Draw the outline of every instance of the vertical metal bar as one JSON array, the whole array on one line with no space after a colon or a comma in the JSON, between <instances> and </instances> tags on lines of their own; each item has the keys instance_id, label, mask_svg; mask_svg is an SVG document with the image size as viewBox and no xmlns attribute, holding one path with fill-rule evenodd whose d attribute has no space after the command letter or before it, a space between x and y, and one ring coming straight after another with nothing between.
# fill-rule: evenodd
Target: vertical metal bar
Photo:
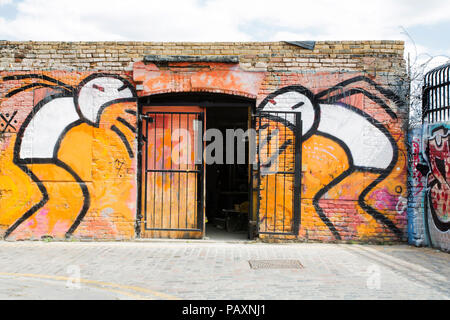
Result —
<instances>
[{"instance_id":1,"label":"vertical metal bar","mask_svg":"<svg viewBox=\"0 0 450 320\"><path fill-rule=\"evenodd\" d=\"M249 205L248 218L248 222L254 221L255 204L254 199L255 189L254 191L255 179L256 178L255 173L254 166L256 158L256 149L254 150L251 148L257 148L256 141L257 137L256 135L249 138L256 140L253 143L250 139L248 145L249 155L248 159L249 159L248 163L249 167L249 180L250 184L249 193ZM256 120L254 115L253 117L253 112L251 107L248 107L248 129L256 129ZM251 228L253 224L248 223L248 227ZM249 232L250 237L252 232Z\"/></svg>"},{"instance_id":2,"label":"vertical metal bar","mask_svg":"<svg viewBox=\"0 0 450 320\"><path fill-rule=\"evenodd\" d=\"M194 191L195 201L194 212L194 216L196 219L197 225L197 229L199 226L198 205L199 205L198 200L199 200L198 193L198 185L200 176L198 173L194 173L195 181L195 185L194 183L195 188ZM197 148L196 150L195 144L196 142L194 121L199 118L199 114L195 114L193 118L193 134L194 144L193 148L194 158L193 169L195 170L197 169L197 165L195 162L196 158L196 154Z\"/></svg>"},{"instance_id":3,"label":"vertical metal bar","mask_svg":"<svg viewBox=\"0 0 450 320\"><path fill-rule=\"evenodd\" d=\"M444 121L447 119L446 112L447 111L446 108L447 107L446 102L446 85L444 85L445 83L445 69L442 69L441 82L443 84L441 90L441 104L443 116L442 121Z\"/></svg>"},{"instance_id":4,"label":"vertical metal bar","mask_svg":"<svg viewBox=\"0 0 450 320\"><path fill-rule=\"evenodd\" d=\"M428 117L427 108L429 98L428 94L427 85L427 76L424 77L422 92L422 123L425 119L425 115L427 117L427 121L429 121Z\"/></svg>"},{"instance_id":5,"label":"vertical metal bar","mask_svg":"<svg viewBox=\"0 0 450 320\"><path fill-rule=\"evenodd\" d=\"M143 159L142 160L143 153L143 138L142 115L142 105L139 99L137 99L137 110L136 117L137 131L136 135L137 139L137 187L136 208L135 233L135 238L141 238L142 228L142 216L143 184Z\"/></svg>"},{"instance_id":6,"label":"vertical metal bar","mask_svg":"<svg viewBox=\"0 0 450 320\"><path fill-rule=\"evenodd\" d=\"M436 109L440 109L441 105L440 100L440 92L441 88L438 86L436 89ZM436 110L436 117L439 122L441 119L441 110ZM440 72L437 72L436 75L436 82L439 83L440 83Z\"/></svg>"},{"instance_id":7,"label":"vertical metal bar","mask_svg":"<svg viewBox=\"0 0 450 320\"><path fill-rule=\"evenodd\" d=\"M447 109L447 120L450 120L450 66L448 66L447 69Z\"/></svg>"},{"instance_id":8,"label":"vertical metal bar","mask_svg":"<svg viewBox=\"0 0 450 320\"><path fill-rule=\"evenodd\" d=\"M447 84L444 89L444 95L445 93L444 102L447 109L446 112L446 121L450 120L449 112L450 112L449 93L450 84L449 83L449 67L445 68L446 74L445 72L444 80Z\"/></svg>"},{"instance_id":9,"label":"vertical metal bar","mask_svg":"<svg viewBox=\"0 0 450 320\"><path fill-rule=\"evenodd\" d=\"M166 227L164 225L164 188L164 184L166 173L162 171L161 176L161 180L162 178L161 185L161 214L160 227L162 228ZM165 163L164 165L165 159L165 115L163 112L162 117L162 144L161 165L163 171L165 168Z\"/></svg>"},{"instance_id":10,"label":"vertical metal bar","mask_svg":"<svg viewBox=\"0 0 450 320\"><path fill-rule=\"evenodd\" d=\"M439 86L438 90L439 90L438 94L439 98L439 102L438 106L440 110L439 111L439 121L442 121L442 110L441 108L443 107L442 100L442 86ZM444 70L440 70L438 73L438 78L439 84L442 84L442 71Z\"/></svg>"},{"instance_id":11,"label":"vertical metal bar","mask_svg":"<svg viewBox=\"0 0 450 320\"><path fill-rule=\"evenodd\" d=\"M156 206L156 180L157 172L153 172L154 179L153 188L153 205L152 224L153 228L155 228L155 224ZM157 115L155 112L154 117L155 121L154 122L154 142L155 146L154 155L154 169L158 168L157 167L156 157L157 149L157 138L156 134L157 128L157 124L158 118L157 120Z\"/></svg>"},{"instance_id":12,"label":"vertical metal bar","mask_svg":"<svg viewBox=\"0 0 450 320\"><path fill-rule=\"evenodd\" d=\"M287 170L286 165L286 158L287 154L285 151L284 156L283 167L282 171L284 172L283 175L283 228L283 232L285 232L285 207L286 201L285 203L286 187L286 174ZM287 126L284 126L284 140L282 141L286 142L287 138ZM287 123L287 113L285 113L285 123Z\"/></svg>"},{"instance_id":13,"label":"vertical metal bar","mask_svg":"<svg viewBox=\"0 0 450 320\"><path fill-rule=\"evenodd\" d=\"M200 153L201 157L201 164L199 165L200 169L200 174L198 178L198 182L200 185L198 190L200 193L199 202L197 206L197 228L202 230L203 232L203 221L204 217L203 216L204 212L203 201L204 203L203 192L204 171L203 156L203 143L201 143L201 146L197 147L201 150L198 150ZM204 113L204 112L200 112L198 116L201 122L202 126L205 120ZM200 136L203 132L203 127L201 127L201 131L199 132ZM194 159L198 159L196 153ZM198 197L198 192L196 192L196 197ZM197 141L197 139L194 135L194 139L196 139ZM197 150L194 151L195 153Z\"/></svg>"},{"instance_id":14,"label":"vertical metal bar","mask_svg":"<svg viewBox=\"0 0 450 320\"><path fill-rule=\"evenodd\" d=\"M261 114L258 110L257 113L257 118L258 122L257 131L258 140L256 146L257 144L257 155L256 153L257 159L257 196L256 200L257 226L257 231L259 234L260 230L260 222L261 218L260 213L261 188L261 163L260 159L261 147L260 149L261 141Z\"/></svg>"},{"instance_id":15,"label":"vertical metal bar","mask_svg":"<svg viewBox=\"0 0 450 320\"><path fill-rule=\"evenodd\" d=\"M265 198L266 202L265 209L265 231L269 230L268 229L268 197L269 181L267 171L266 174L266 179ZM267 151L266 155L270 155L270 143L265 144L265 149L266 147ZM270 135L270 121L266 137L267 141ZM267 164L267 161L265 161L265 164ZM267 121L269 120L264 120Z\"/></svg>"},{"instance_id":16,"label":"vertical metal bar","mask_svg":"<svg viewBox=\"0 0 450 320\"><path fill-rule=\"evenodd\" d=\"M186 228L188 228L188 200L189 182L189 150L190 152L189 147L186 153L187 154L186 159L187 160L186 165L186 170L187 170L185 175L186 177L186 214L185 212L186 220ZM188 139L190 140L189 121L189 114L187 114L187 130L189 137ZM189 140L187 146L189 146L190 141Z\"/></svg>"},{"instance_id":17,"label":"vertical metal bar","mask_svg":"<svg viewBox=\"0 0 450 320\"><path fill-rule=\"evenodd\" d=\"M172 159L173 153L172 143L173 123L173 113L170 114L171 119L170 126L170 170L173 170L173 157ZM170 187L169 207L169 228L171 228L171 219L172 203L172 199L173 179L173 172L170 172L170 180L169 178L170 183Z\"/></svg>"},{"instance_id":18,"label":"vertical metal bar","mask_svg":"<svg viewBox=\"0 0 450 320\"><path fill-rule=\"evenodd\" d=\"M430 89L430 103L429 108L430 122L433 122L433 109L434 93L432 89ZM433 76L434 75L430 74L430 86L432 86L434 82L433 80Z\"/></svg>"},{"instance_id":19,"label":"vertical metal bar","mask_svg":"<svg viewBox=\"0 0 450 320\"><path fill-rule=\"evenodd\" d=\"M431 88L430 91L430 102L429 107L430 117L430 121L433 122L434 120L433 108L434 102L434 92ZM429 77L429 82L430 86L433 86L434 80L434 78L432 74L430 74Z\"/></svg>"},{"instance_id":20,"label":"vertical metal bar","mask_svg":"<svg viewBox=\"0 0 450 320\"><path fill-rule=\"evenodd\" d=\"M145 182L145 194L144 213L145 225L144 230L147 226L147 210L148 182L148 171L147 173L148 167L148 142L149 144L148 128L149 124L148 117L146 121L145 120L146 126L146 133L145 138L146 136L145 145L145 170L144 174Z\"/></svg>"},{"instance_id":21,"label":"vertical metal bar","mask_svg":"<svg viewBox=\"0 0 450 320\"><path fill-rule=\"evenodd\" d=\"M436 112L437 104L437 93L436 88L433 88L432 91L433 97L432 114L432 120L434 123L437 119L437 110ZM436 76L437 75L433 74L432 79L432 84L433 86L437 83Z\"/></svg>"},{"instance_id":22,"label":"vertical metal bar","mask_svg":"<svg viewBox=\"0 0 450 320\"><path fill-rule=\"evenodd\" d=\"M438 120L437 118L437 114L436 110L437 106L437 98L438 98L437 94L437 90L436 89L432 90L434 91L434 110L433 121L437 121ZM438 84L437 83L437 74L435 73L433 78L434 80L434 85Z\"/></svg>"},{"instance_id":23,"label":"vertical metal bar","mask_svg":"<svg viewBox=\"0 0 450 320\"><path fill-rule=\"evenodd\" d=\"M447 104L446 102L447 110L447 121L450 120L450 66L446 68L446 73L447 77L446 80L447 84L446 89L447 93L446 98L447 96Z\"/></svg>"},{"instance_id":24,"label":"vertical metal bar","mask_svg":"<svg viewBox=\"0 0 450 320\"><path fill-rule=\"evenodd\" d=\"M274 173L274 178L275 180L274 185L275 183L274 190L274 227L273 225L274 232L276 232L277 218L277 181L278 173ZM270 156L275 153L275 154L278 153L279 147L279 140L277 135L276 137L276 149L274 153L271 149L271 151ZM279 128L279 124L277 121L276 126L276 130L278 136ZM278 159L275 160L278 161ZM272 163L269 164L272 165ZM276 168L276 167L277 166L273 167Z\"/></svg>"},{"instance_id":25,"label":"vertical metal bar","mask_svg":"<svg viewBox=\"0 0 450 320\"><path fill-rule=\"evenodd\" d=\"M301 200L300 196L301 188L302 162L302 126L301 113L297 113L295 116L295 156L294 195L294 208L293 234L298 235L300 225L301 217Z\"/></svg>"},{"instance_id":26,"label":"vertical metal bar","mask_svg":"<svg viewBox=\"0 0 450 320\"><path fill-rule=\"evenodd\" d=\"M177 228L180 228L180 213L181 195L181 191L180 193L181 187L181 172L178 172L178 196L177 194L178 213L177 220L178 218L177 224ZM181 145L180 147L181 139L181 135L179 135L178 148L179 153L178 158L178 170L181 170ZM181 114L178 114L178 120L179 124L178 125L178 129L181 130Z\"/></svg>"},{"instance_id":27,"label":"vertical metal bar","mask_svg":"<svg viewBox=\"0 0 450 320\"><path fill-rule=\"evenodd\" d=\"M431 100L431 93L429 89L428 90L429 82L429 75L425 78L427 78L427 85L426 83L427 87L427 119L429 123L431 120L429 111Z\"/></svg>"}]
</instances>

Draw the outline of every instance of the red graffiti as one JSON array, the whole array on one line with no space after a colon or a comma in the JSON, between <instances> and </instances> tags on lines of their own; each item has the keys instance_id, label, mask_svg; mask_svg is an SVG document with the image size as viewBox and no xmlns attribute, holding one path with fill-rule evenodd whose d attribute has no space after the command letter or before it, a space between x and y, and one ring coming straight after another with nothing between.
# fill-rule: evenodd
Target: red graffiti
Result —
<instances>
[{"instance_id":1,"label":"red graffiti","mask_svg":"<svg viewBox=\"0 0 450 320\"><path fill-rule=\"evenodd\" d=\"M413 180L416 182L416 187L417 191L414 193L414 197L418 195L424 190L424 186L422 180L423 176L421 172L420 171L416 169L416 167L420 162L420 156L419 158L420 150L420 146L418 141L414 141L412 142L413 152L413 161L412 166L413 170L412 175Z\"/></svg>"},{"instance_id":2,"label":"red graffiti","mask_svg":"<svg viewBox=\"0 0 450 320\"><path fill-rule=\"evenodd\" d=\"M450 207L450 133L448 129L443 126L433 130L433 135L428 142L428 156L431 172L428 177L428 185L430 188L429 200L430 198L430 207L436 226L442 231L448 230L450 225L449 213Z\"/></svg>"}]
</instances>

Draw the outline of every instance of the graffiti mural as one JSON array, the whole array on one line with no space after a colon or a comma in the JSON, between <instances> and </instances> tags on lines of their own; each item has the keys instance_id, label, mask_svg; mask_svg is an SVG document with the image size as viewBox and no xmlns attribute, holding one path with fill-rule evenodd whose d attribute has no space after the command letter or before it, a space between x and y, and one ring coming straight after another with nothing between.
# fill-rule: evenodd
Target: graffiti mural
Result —
<instances>
[{"instance_id":1,"label":"graffiti mural","mask_svg":"<svg viewBox=\"0 0 450 320\"><path fill-rule=\"evenodd\" d=\"M50 236L57 238L72 237L130 239L136 237L138 225L136 136L137 132L137 95L133 85L128 80L132 74L84 73L54 71L35 74L2 73L0 85L0 151L0 235L8 239L26 239ZM296 237L326 241L343 240L378 240L383 241L404 239L406 226L406 170L407 162L402 122L398 112L404 109L402 99L370 78L345 74L340 78L327 74L324 81L320 74L288 75L279 74L280 83L272 91L252 91L259 100L258 109L269 112L262 124L266 130L280 130L275 144L279 149L276 162L284 176L271 174L271 164L266 168L268 173L261 183L266 195L261 201L261 211L281 213L276 218L266 215L260 220L277 230L296 232ZM293 172L296 148L294 130L296 126L292 113L280 118L274 113L286 111L302 114L301 178ZM300 229L289 229L300 206ZM291 193L278 190L301 190L300 204ZM266 84L261 83L260 90L268 90ZM301 185L295 185L295 181L301 181Z\"/></svg>"},{"instance_id":2,"label":"graffiti mural","mask_svg":"<svg viewBox=\"0 0 450 320\"><path fill-rule=\"evenodd\" d=\"M15 74L2 77L2 84L9 89L2 104L2 110L14 107L31 97L33 105L26 115L23 106L11 113L2 114L2 131L16 134L8 136L2 146L2 159L4 170L10 173L17 172L13 167L19 168L28 178L18 174L22 181L6 181L6 177L2 175L2 190L10 190L10 194L0 197L0 204L9 209L0 211L0 226L5 228L3 236L7 238L15 233L25 235L24 237L48 235L58 237L69 237L79 228L90 209L92 215L103 215L109 223L116 220L112 216L116 214L129 215L128 220L132 221L131 213L133 208L121 208L108 199L111 195L101 193L106 191L106 186L102 186L100 181L119 171L133 166L134 154L133 145L136 129L136 91L129 81L115 74L94 73L87 76L77 83L69 77L72 83L43 74ZM23 192L23 188L29 190L25 195L30 197L25 204L28 209L13 204ZM96 224L99 229L112 227L100 226L101 219L87 219L86 223ZM113 194L120 183L108 186ZM129 187L129 191L124 193L128 197L133 188L123 180L125 186ZM113 206L102 208L101 202L112 205ZM106 147L111 144L115 147L108 151ZM18 112L23 122L17 122ZM111 153L120 150L113 157ZM116 196L120 200L120 192ZM118 232L110 231L113 235ZM36 186L39 192L35 192Z\"/></svg>"},{"instance_id":3,"label":"graffiti mural","mask_svg":"<svg viewBox=\"0 0 450 320\"><path fill-rule=\"evenodd\" d=\"M428 140L426 152L430 167L430 171L427 182L429 190L428 191L428 205L434 224L440 231L445 232L450 229L450 219L449 215L450 207L450 130L446 127L442 125L435 128L431 131L432 136Z\"/></svg>"},{"instance_id":4,"label":"graffiti mural","mask_svg":"<svg viewBox=\"0 0 450 320\"><path fill-rule=\"evenodd\" d=\"M408 201L408 239L409 243L419 246L424 245L428 245L428 237L425 233L427 228L427 223L424 212L424 201L426 194L426 188L427 184L426 180L428 169L422 156L422 133L421 128L411 129L408 135L408 140L410 156L408 168L408 184L409 188Z\"/></svg>"},{"instance_id":5,"label":"graffiti mural","mask_svg":"<svg viewBox=\"0 0 450 320\"><path fill-rule=\"evenodd\" d=\"M410 242L416 245L427 245L445 250L450 250L450 221L449 217L450 195L450 126L448 122L438 122L436 123L424 123L421 128L412 132L413 138L412 159L409 176L411 183L412 181L409 205L410 216L409 223L409 229L411 240ZM413 241L418 238L420 241Z\"/></svg>"},{"instance_id":6,"label":"graffiti mural","mask_svg":"<svg viewBox=\"0 0 450 320\"><path fill-rule=\"evenodd\" d=\"M407 203L404 177L397 177L398 166L406 167L406 153L402 150L400 161L398 139L385 123L398 122L396 111L404 106L402 100L395 93L380 86L368 77L358 76L338 83L330 88L314 93L305 87L296 84L283 87L268 95L260 104L258 109L274 113L267 116L273 121L281 122L289 128L295 129L294 114L279 118L276 112L296 112L301 113L302 124L303 162L302 166L307 168L302 181L303 188L302 197L302 229L315 228L307 223L303 217L308 211L308 197L311 197L313 207L316 214L337 240L349 239L362 228L371 224L382 225L399 239L403 239ZM342 217L354 209L348 209L347 200L352 200L355 196L361 212L372 216L372 222L351 213L353 221L343 223ZM320 178L313 170L327 172ZM402 217L394 222L389 216ZM377 119L382 111L384 122ZM333 200L334 202L325 204L324 200ZM377 116L370 115L374 109ZM385 182L388 177L394 181Z\"/></svg>"}]
</instances>

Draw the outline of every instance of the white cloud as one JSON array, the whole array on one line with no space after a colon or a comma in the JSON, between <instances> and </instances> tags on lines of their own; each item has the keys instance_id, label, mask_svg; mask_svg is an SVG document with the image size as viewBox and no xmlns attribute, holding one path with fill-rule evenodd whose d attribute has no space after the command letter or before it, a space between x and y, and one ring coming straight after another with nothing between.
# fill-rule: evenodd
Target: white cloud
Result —
<instances>
[{"instance_id":1,"label":"white cloud","mask_svg":"<svg viewBox=\"0 0 450 320\"><path fill-rule=\"evenodd\" d=\"M12 2L12 0L0 0L0 6L8 4L11 4Z\"/></svg>"},{"instance_id":2,"label":"white cloud","mask_svg":"<svg viewBox=\"0 0 450 320\"><path fill-rule=\"evenodd\" d=\"M282 29L290 34L299 36L311 34L316 39L390 39L399 37L399 26L427 25L450 19L450 1L432 0L425 1L409 0L390 1L386 0L366 2L362 5L360 0L337 1L331 0L314 1L268 0L251 1L233 0L213 0L200 2L195 0L138 1L90 0L64 1L58 0L25 0L17 5L17 15L14 20L3 22L0 29L0 35L15 39L52 40L139 40L168 41L173 40L190 41L252 40L252 35L239 30L243 24L264 23L275 30ZM2 3L9 0L0 0Z\"/></svg>"},{"instance_id":3,"label":"white cloud","mask_svg":"<svg viewBox=\"0 0 450 320\"><path fill-rule=\"evenodd\" d=\"M0 39L23 40L61 40L66 41L89 40L182 41L240 41L263 40L344 40L399 39L408 40L400 27L427 26L450 20L450 0L432 0L385 0L373 1L347 0L338 1L330 0L301 1L295 0L171 0L157 1L121 0L25 0L17 4L17 13L13 19L0 18ZM1 5L11 0L0 0ZM431 49L420 47L423 52Z\"/></svg>"}]
</instances>

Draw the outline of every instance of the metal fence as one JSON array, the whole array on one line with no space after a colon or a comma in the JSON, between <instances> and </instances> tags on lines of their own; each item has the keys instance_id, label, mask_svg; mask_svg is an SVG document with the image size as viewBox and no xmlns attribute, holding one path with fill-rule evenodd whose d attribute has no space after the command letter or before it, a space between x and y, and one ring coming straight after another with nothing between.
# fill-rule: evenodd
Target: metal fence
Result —
<instances>
[{"instance_id":1,"label":"metal fence","mask_svg":"<svg viewBox=\"0 0 450 320\"><path fill-rule=\"evenodd\" d=\"M424 77L424 84L422 94L422 120L431 123L450 120L450 63L449 63L429 71Z\"/></svg>"}]
</instances>

